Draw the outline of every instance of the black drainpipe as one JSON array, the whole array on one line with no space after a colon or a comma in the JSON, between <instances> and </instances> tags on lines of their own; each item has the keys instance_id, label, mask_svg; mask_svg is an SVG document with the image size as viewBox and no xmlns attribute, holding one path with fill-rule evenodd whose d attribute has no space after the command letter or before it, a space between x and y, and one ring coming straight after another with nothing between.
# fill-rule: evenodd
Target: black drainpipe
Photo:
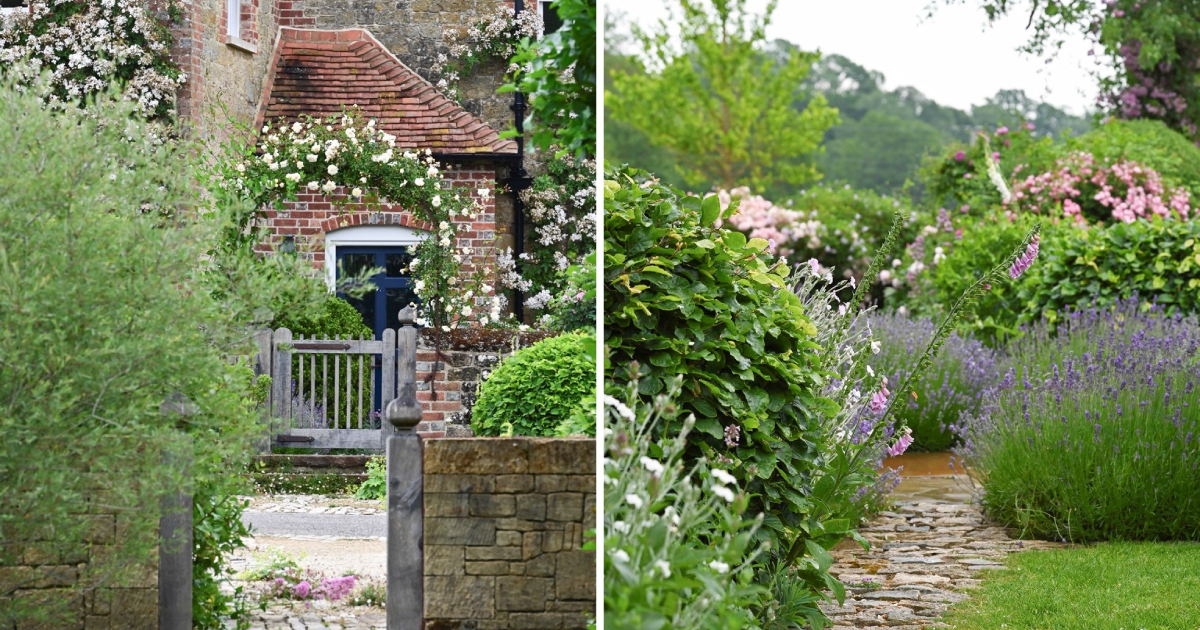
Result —
<instances>
[{"instance_id":1,"label":"black drainpipe","mask_svg":"<svg viewBox=\"0 0 1200 630\"><path fill-rule=\"evenodd\" d=\"M515 216L514 237L514 258L518 271L520 268L520 257L524 250L525 235L524 228L523 203L519 193L530 186L531 180L524 166L524 122L526 106L525 94L516 90L511 108L514 113L517 149L516 169L510 174L509 183L514 195L514 212ZM514 289L514 314L519 322L524 322L523 294L519 289ZM524 9L524 0L514 0L515 13L519 15Z\"/></svg>"}]
</instances>

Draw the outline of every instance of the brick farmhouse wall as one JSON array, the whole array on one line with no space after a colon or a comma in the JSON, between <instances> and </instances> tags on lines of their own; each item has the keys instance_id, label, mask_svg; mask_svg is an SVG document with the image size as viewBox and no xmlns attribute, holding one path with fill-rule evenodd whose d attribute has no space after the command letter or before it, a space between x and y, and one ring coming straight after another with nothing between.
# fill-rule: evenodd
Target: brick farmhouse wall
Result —
<instances>
[{"instance_id":1,"label":"brick farmhouse wall","mask_svg":"<svg viewBox=\"0 0 1200 630\"><path fill-rule=\"evenodd\" d=\"M424 501L425 613L427 630L468 630L582 629L595 613L595 552L582 550L585 532L596 527L595 439L475 438L424 441Z\"/></svg>"},{"instance_id":2,"label":"brick farmhouse wall","mask_svg":"<svg viewBox=\"0 0 1200 630\"><path fill-rule=\"evenodd\" d=\"M473 433L470 428L471 410L476 401L480 384L501 361L516 351L555 334L539 331L520 333L498 330L485 332L465 331L466 340L462 335L449 335L440 340L442 345L440 361L437 355L437 340L432 331L425 330L418 338L417 369L417 397L423 407L423 420L416 430L425 437L472 437ZM435 360L437 371L434 375Z\"/></svg>"}]
</instances>

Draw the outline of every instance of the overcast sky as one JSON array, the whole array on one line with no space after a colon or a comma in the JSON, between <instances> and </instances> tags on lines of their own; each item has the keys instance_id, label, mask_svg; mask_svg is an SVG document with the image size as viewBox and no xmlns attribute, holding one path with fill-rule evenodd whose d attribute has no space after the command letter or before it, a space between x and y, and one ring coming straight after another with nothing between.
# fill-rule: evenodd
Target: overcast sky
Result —
<instances>
[{"instance_id":1,"label":"overcast sky","mask_svg":"<svg viewBox=\"0 0 1200 630\"><path fill-rule=\"evenodd\" d=\"M1038 58L1018 52L1016 48L1027 40L1026 15L1011 15L991 27L975 0L951 7L939 4L932 18L926 18L929 0L781 0L767 36L791 41L803 49L843 55L868 69L880 71L886 76L885 89L910 85L940 103L963 109L982 103L1000 89L1024 89L1028 95L1080 115L1092 109L1096 93L1096 80L1088 73L1095 68L1095 57L1086 56L1090 45L1080 37L1064 46L1057 59L1048 64ZM666 16L664 0L602 0L606 11L625 13L626 20L647 26ZM766 0L750 1L760 9Z\"/></svg>"}]
</instances>

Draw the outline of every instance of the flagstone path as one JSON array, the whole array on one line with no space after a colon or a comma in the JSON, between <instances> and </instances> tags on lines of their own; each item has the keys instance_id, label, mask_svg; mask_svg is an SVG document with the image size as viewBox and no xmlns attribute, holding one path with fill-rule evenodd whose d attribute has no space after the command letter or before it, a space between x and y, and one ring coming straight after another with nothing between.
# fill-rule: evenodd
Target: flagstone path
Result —
<instances>
[{"instance_id":1,"label":"flagstone path","mask_svg":"<svg viewBox=\"0 0 1200 630\"><path fill-rule=\"evenodd\" d=\"M1057 548L1065 545L1040 541L1019 541L1011 539L1003 528L986 520L977 506L972 504L966 476L905 477L892 496L893 510L883 512L859 531L872 545L868 551L852 541L845 541L834 548L835 565L830 571L848 585L845 604L828 603L821 606L834 623L833 630L889 629L894 630L917 630L950 627L937 621L950 605L968 598L970 590L977 587L983 572L1004 566L1000 563L1007 554L1023 550Z\"/></svg>"}]
</instances>

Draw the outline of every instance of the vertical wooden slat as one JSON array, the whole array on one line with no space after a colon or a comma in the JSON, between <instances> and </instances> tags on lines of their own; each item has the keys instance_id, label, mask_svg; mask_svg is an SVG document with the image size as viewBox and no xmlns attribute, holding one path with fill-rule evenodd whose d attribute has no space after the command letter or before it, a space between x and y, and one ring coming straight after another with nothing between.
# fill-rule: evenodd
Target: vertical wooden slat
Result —
<instances>
[{"instance_id":1,"label":"vertical wooden slat","mask_svg":"<svg viewBox=\"0 0 1200 630\"><path fill-rule=\"evenodd\" d=\"M257 350L255 365L255 372L256 376L265 374L274 380L274 374L272 362L274 352L272 343L273 331L268 328L256 332L254 337ZM265 408L261 410L266 419L266 439L265 444L255 443L259 450L264 453L269 453L271 444L271 437L270 433L271 427L270 419L274 408L274 386L272 386L265 402Z\"/></svg>"},{"instance_id":2,"label":"vertical wooden slat","mask_svg":"<svg viewBox=\"0 0 1200 630\"><path fill-rule=\"evenodd\" d=\"M370 365L369 372L370 384L369 401L368 406L373 414L374 411L375 397L377 389L376 374L375 369L377 365L376 355L370 355Z\"/></svg>"},{"instance_id":3,"label":"vertical wooden slat","mask_svg":"<svg viewBox=\"0 0 1200 630\"><path fill-rule=\"evenodd\" d=\"M321 394L322 402L321 407L323 419L325 420L325 428L328 428L328 389L327 385L328 381L328 354L322 354L323 370L322 389Z\"/></svg>"},{"instance_id":4,"label":"vertical wooden slat","mask_svg":"<svg viewBox=\"0 0 1200 630\"><path fill-rule=\"evenodd\" d=\"M340 375L341 355L334 354L335 372L334 385L334 412L333 419L334 425L330 428L341 428L338 421L340 414ZM341 334L334 335L335 340L340 340Z\"/></svg>"},{"instance_id":5,"label":"vertical wooden slat","mask_svg":"<svg viewBox=\"0 0 1200 630\"><path fill-rule=\"evenodd\" d=\"M381 392L381 414L386 414L387 405L396 397L396 331L392 329L385 329L382 334L381 362L382 362L379 387ZM381 421L381 434L382 442L386 442L386 438L394 432L390 423L384 417Z\"/></svg>"},{"instance_id":6,"label":"vertical wooden slat","mask_svg":"<svg viewBox=\"0 0 1200 630\"><path fill-rule=\"evenodd\" d=\"M316 354L309 354L309 368L310 380L309 399L308 397L310 412L310 426L316 427L316 398L315 375L316 370L315 362Z\"/></svg>"},{"instance_id":7,"label":"vertical wooden slat","mask_svg":"<svg viewBox=\"0 0 1200 630\"><path fill-rule=\"evenodd\" d=\"M297 380L298 401L299 411L301 415L311 415L305 413L305 402L306 398L304 388L305 381L304 376L305 358L304 354L297 353L296 359L299 365ZM311 419L303 424L306 426L311 426ZM299 339L304 340L306 336L300 335Z\"/></svg>"},{"instance_id":8,"label":"vertical wooden slat","mask_svg":"<svg viewBox=\"0 0 1200 630\"><path fill-rule=\"evenodd\" d=\"M358 428L363 429L363 388L364 376L363 372L365 355L358 355ZM362 341L362 337L360 334L360 341Z\"/></svg>"}]
</instances>

